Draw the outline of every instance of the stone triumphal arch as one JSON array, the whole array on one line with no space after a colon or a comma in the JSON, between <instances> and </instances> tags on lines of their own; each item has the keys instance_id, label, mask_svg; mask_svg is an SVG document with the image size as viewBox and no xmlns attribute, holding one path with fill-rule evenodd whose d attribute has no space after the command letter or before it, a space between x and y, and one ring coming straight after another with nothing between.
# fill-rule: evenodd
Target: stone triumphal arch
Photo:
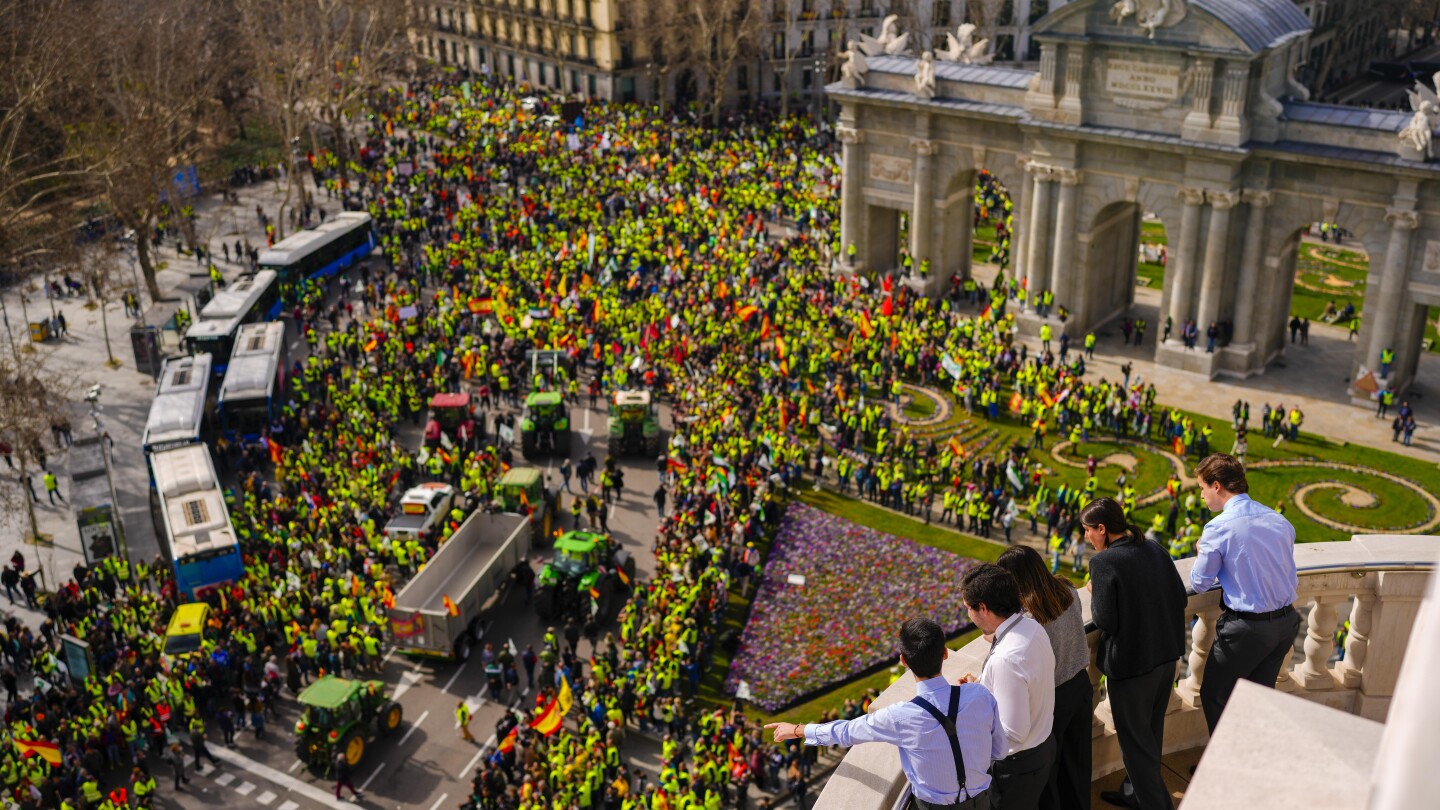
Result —
<instances>
[{"instance_id":1,"label":"stone triumphal arch","mask_svg":"<svg viewBox=\"0 0 1440 810\"><path fill-rule=\"evenodd\" d=\"M893 267L899 247L934 269L911 285L935 295L956 275L970 273L974 173L988 169L1012 192L1016 215L1011 247L1014 271L1030 291L1048 290L1073 314L1068 329L1082 333L1122 314L1132 303L1141 217L1152 213L1164 223L1170 241L1160 311L1179 327L1193 317L1203 334L1209 322L1228 323L1230 340L1214 354L1186 350L1174 340L1157 345L1157 362L1209 375L1256 375L1283 352L1300 235L1311 222L1335 222L1355 235L1371 256L1362 327L1351 372L1380 371L1382 352L1395 352L1388 382L1399 390L1415 376L1428 306L1440 305L1440 163L1432 162L1429 141L1440 107L1416 114L1313 104L1292 77L1311 23L1289 0L1079 0L1048 14L1033 30L1042 51L1038 71L977 64L965 47L934 43L942 57L914 56L883 41L851 44L841 80L827 89L839 106L844 178L841 229L847 270L885 271ZM909 214L908 245L899 245L901 213ZM1036 314L1022 313L1022 329L1039 328Z\"/></svg>"}]
</instances>

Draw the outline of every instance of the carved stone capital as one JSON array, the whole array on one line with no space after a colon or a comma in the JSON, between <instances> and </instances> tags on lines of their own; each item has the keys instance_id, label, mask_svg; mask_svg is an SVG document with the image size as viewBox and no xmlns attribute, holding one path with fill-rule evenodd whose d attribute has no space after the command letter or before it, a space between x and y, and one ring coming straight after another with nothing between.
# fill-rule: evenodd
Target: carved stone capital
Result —
<instances>
[{"instance_id":1,"label":"carved stone capital","mask_svg":"<svg viewBox=\"0 0 1440 810\"><path fill-rule=\"evenodd\" d=\"M915 153L920 156L931 156L938 154L940 146L938 142L930 139L912 139L911 144Z\"/></svg>"},{"instance_id":2,"label":"carved stone capital","mask_svg":"<svg viewBox=\"0 0 1440 810\"><path fill-rule=\"evenodd\" d=\"M1177 190L1177 197L1183 204L1191 206L1197 206L1202 205L1205 201L1205 190L1201 188L1182 187Z\"/></svg>"},{"instance_id":3,"label":"carved stone capital","mask_svg":"<svg viewBox=\"0 0 1440 810\"><path fill-rule=\"evenodd\" d=\"M1056 170L1054 166L1037 162L1032 160L1025 167L1026 171L1041 180L1048 180L1053 179L1053 175Z\"/></svg>"},{"instance_id":4,"label":"carved stone capital","mask_svg":"<svg viewBox=\"0 0 1440 810\"><path fill-rule=\"evenodd\" d=\"M1266 207L1272 204L1274 199L1274 194L1273 190L1263 189L1248 189L1243 192L1242 197L1243 201L1252 206Z\"/></svg>"},{"instance_id":5,"label":"carved stone capital","mask_svg":"<svg viewBox=\"0 0 1440 810\"><path fill-rule=\"evenodd\" d=\"M1410 209L1388 208L1385 219L1387 223L1395 230L1414 230L1418 228L1420 223L1420 213Z\"/></svg>"},{"instance_id":6,"label":"carved stone capital","mask_svg":"<svg viewBox=\"0 0 1440 810\"><path fill-rule=\"evenodd\" d=\"M1241 193L1236 190L1219 191L1213 190L1206 191L1206 198L1213 208L1217 210L1228 210L1234 207L1241 199Z\"/></svg>"},{"instance_id":7,"label":"carved stone capital","mask_svg":"<svg viewBox=\"0 0 1440 810\"><path fill-rule=\"evenodd\" d=\"M853 127L841 126L836 129L837 138L844 144L859 144L864 142L864 132Z\"/></svg>"},{"instance_id":8,"label":"carved stone capital","mask_svg":"<svg viewBox=\"0 0 1440 810\"><path fill-rule=\"evenodd\" d=\"M1066 168L1057 168L1052 171L1052 178L1059 182L1063 186L1076 186L1082 181L1083 175L1080 171Z\"/></svg>"}]
</instances>

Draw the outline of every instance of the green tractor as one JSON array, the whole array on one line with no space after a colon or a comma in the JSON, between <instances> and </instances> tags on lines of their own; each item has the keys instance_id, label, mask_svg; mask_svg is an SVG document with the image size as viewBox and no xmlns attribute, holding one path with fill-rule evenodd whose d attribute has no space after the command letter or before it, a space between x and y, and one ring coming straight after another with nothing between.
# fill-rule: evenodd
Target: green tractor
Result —
<instances>
[{"instance_id":1,"label":"green tractor","mask_svg":"<svg viewBox=\"0 0 1440 810\"><path fill-rule=\"evenodd\" d=\"M521 443L523 456L531 458L542 453L549 454L553 453L568 454L570 446L570 425L568 412L560 392L536 392L526 396L521 425Z\"/></svg>"},{"instance_id":2,"label":"green tractor","mask_svg":"<svg viewBox=\"0 0 1440 810\"><path fill-rule=\"evenodd\" d=\"M528 515L532 528L532 547L551 541L552 522L556 519L555 506L543 484L543 474L541 470L531 467L514 467L503 474L496 484L494 496L497 504L502 512Z\"/></svg>"},{"instance_id":3,"label":"green tractor","mask_svg":"<svg viewBox=\"0 0 1440 810\"><path fill-rule=\"evenodd\" d=\"M384 682L352 680L328 675L316 680L303 690L298 697L303 712L295 727L295 751L300 761L316 773L327 774L331 771L337 751L342 753L351 766L358 765L363 758L367 745L378 736L388 736L396 732L404 718L401 705L387 697Z\"/></svg>"},{"instance_id":4,"label":"green tractor","mask_svg":"<svg viewBox=\"0 0 1440 810\"><path fill-rule=\"evenodd\" d=\"M648 391L618 391L612 398L609 409L609 423L608 453L613 456L639 453L649 458L658 457L660 453L661 437L658 412Z\"/></svg>"},{"instance_id":5,"label":"green tractor","mask_svg":"<svg viewBox=\"0 0 1440 810\"><path fill-rule=\"evenodd\" d=\"M610 535L588 532L570 531L555 540L555 556L545 563L538 579L535 602L538 615L545 620L587 611L602 623L610 621L621 609L634 586L635 560Z\"/></svg>"}]
</instances>

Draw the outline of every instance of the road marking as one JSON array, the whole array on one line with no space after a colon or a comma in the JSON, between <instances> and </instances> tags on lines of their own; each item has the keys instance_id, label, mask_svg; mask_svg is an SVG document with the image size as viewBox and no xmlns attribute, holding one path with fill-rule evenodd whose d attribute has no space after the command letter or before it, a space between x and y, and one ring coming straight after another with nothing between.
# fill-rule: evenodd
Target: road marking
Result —
<instances>
[{"instance_id":1,"label":"road marking","mask_svg":"<svg viewBox=\"0 0 1440 810\"><path fill-rule=\"evenodd\" d=\"M398 648L394 648L392 647L390 651L386 653L386 655L382 657L382 664L388 663L389 659L393 656Z\"/></svg>"},{"instance_id":2,"label":"road marking","mask_svg":"<svg viewBox=\"0 0 1440 810\"><path fill-rule=\"evenodd\" d=\"M368 789L370 785L383 769L386 763L382 761L371 775L361 786L360 790L363 792Z\"/></svg>"},{"instance_id":3,"label":"road marking","mask_svg":"<svg viewBox=\"0 0 1440 810\"><path fill-rule=\"evenodd\" d=\"M428 710L426 710L417 720L413 722L411 726L399 741L399 745L404 745L409 738L419 727L424 721L428 715Z\"/></svg>"},{"instance_id":4,"label":"road marking","mask_svg":"<svg viewBox=\"0 0 1440 810\"><path fill-rule=\"evenodd\" d=\"M496 735L493 732L486 741L480 748L470 762L460 771L459 776L462 782L466 774L472 773L476 764L487 751L491 747L494 745L497 739Z\"/></svg>"},{"instance_id":5,"label":"road marking","mask_svg":"<svg viewBox=\"0 0 1440 810\"><path fill-rule=\"evenodd\" d=\"M591 412L591 408L584 408L584 423L582 429L582 433L590 434L591 429L590 424Z\"/></svg>"},{"instance_id":6,"label":"road marking","mask_svg":"<svg viewBox=\"0 0 1440 810\"><path fill-rule=\"evenodd\" d=\"M234 774L228 773L224 773L213 778L220 786L228 786L235 778Z\"/></svg>"},{"instance_id":7,"label":"road marking","mask_svg":"<svg viewBox=\"0 0 1440 810\"><path fill-rule=\"evenodd\" d=\"M392 695L392 700L397 700L414 685L423 678L422 674L414 670L410 670L402 674L400 681Z\"/></svg>"},{"instance_id":8,"label":"road marking","mask_svg":"<svg viewBox=\"0 0 1440 810\"><path fill-rule=\"evenodd\" d=\"M277 795L271 791L267 790L256 797L255 801L260 804L269 806L277 797Z\"/></svg>"},{"instance_id":9,"label":"road marking","mask_svg":"<svg viewBox=\"0 0 1440 810\"><path fill-rule=\"evenodd\" d=\"M292 773L296 770L302 765L302 761L297 760L290 767L287 772Z\"/></svg>"},{"instance_id":10,"label":"road marking","mask_svg":"<svg viewBox=\"0 0 1440 810\"><path fill-rule=\"evenodd\" d=\"M249 781L245 781L234 790L242 796L247 796L255 790L257 786Z\"/></svg>"},{"instance_id":11,"label":"road marking","mask_svg":"<svg viewBox=\"0 0 1440 810\"><path fill-rule=\"evenodd\" d=\"M276 809L279 810L299 810L299 806L295 801L287 800Z\"/></svg>"},{"instance_id":12,"label":"road marking","mask_svg":"<svg viewBox=\"0 0 1440 810\"><path fill-rule=\"evenodd\" d=\"M445 801L448 797L448 793L441 795L428 810L437 810ZM281 810L285 810L282 807Z\"/></svg>"},{"instance_id":13,"label":"road marking","mask_svg":"<svg viewBox=\"0 0 1440 810\"><path fill-rule=\"evenodd\" d=\"M288 774L255 761L240 753L226 748L217 747L211 751L220 759L255 775L287 791L301 796L322 806L344 810L363 810L360 806L350 802L337 802L333 794L294 777Z\"/></svg>"},{"instance_id":14,"label":"road marking","mask_svg":"<svg viewBox=\"0 0 1440 810\"><path fill-rule=\"evenodd\" d=\"M461 664L455 671L452 676L443 688L442 691L448 693L451 687L463 671L468 664L468 661Z\"/></svg>"}]
</instances>

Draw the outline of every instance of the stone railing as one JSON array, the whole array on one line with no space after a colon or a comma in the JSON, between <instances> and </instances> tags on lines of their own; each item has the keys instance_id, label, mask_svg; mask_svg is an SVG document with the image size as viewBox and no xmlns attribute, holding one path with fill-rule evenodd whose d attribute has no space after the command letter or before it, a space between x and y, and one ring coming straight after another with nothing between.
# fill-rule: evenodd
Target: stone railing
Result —
<instances>
[{"instance_id":1,"label":"stone railing","mask_svg":"<svg viewBox=\"0 0 1440 810\"><path fill-rule=\"evenodd\" d=\"M1384 721L1429 576L1440 556L1440 538L1419 536L1363 535L1346 542L1301 544L1294 550L1299 576L1297 607L1301 612L1303 639L1292 666L1280 674L1276 689L1376 721ZM1198 695L1221 607L1219 590L1189 596L1186 619L1191 625L1191 646L1186 658L1177 664L1177 686L1171 698L1165 729L1166 754L1201 747L1209 740ZM852 749L831 776L818 800L818 810L889 810L901 798L906 785L895 748L881 744L863 744ZM1090 675L1096 696L1093 730L1093 779L1123 768L1109 706L1093 661L1098 633L1092 631ZM979 639L950 654L943 675L952 680L968 672L978 673L989 644ZM914 679L907 673L876 700L871 710L914 697ZM1343 659L1333 664L1339 607L1353 600L1350 631L1345 642ZM1183 579L1187 579L1193 560L1176 563ZM1081 590L1082 606L1089 621L1089 593Z\"/></svg>"}]
</instances>

